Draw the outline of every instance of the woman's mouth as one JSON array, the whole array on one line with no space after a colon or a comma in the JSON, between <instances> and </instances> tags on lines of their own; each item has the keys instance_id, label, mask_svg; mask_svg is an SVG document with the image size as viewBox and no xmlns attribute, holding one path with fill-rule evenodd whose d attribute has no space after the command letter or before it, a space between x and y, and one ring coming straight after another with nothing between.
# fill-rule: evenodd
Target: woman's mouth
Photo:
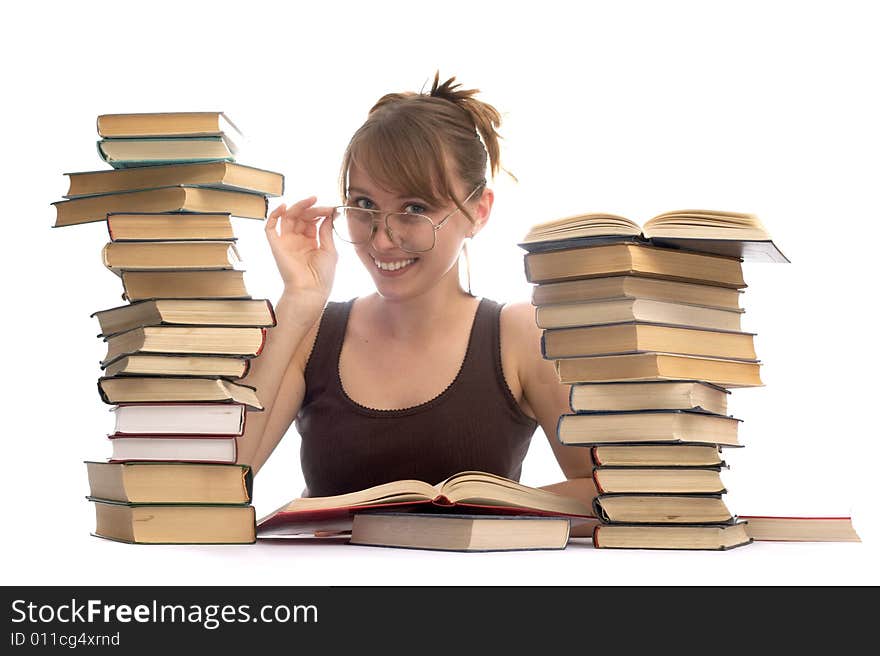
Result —
<instances>
[{"instance_id":1,"label":"woman's mouth","mask_svg":"<svg viewBox=\"0 0 880 656\"><path fill-rule=\"evenodd\" d=\"M388 275L399 274L411 267L420 258L411 258L392 260L377 260L376 258L372 258L375 266L383 275Z\"/></svg>"}]
</instances>

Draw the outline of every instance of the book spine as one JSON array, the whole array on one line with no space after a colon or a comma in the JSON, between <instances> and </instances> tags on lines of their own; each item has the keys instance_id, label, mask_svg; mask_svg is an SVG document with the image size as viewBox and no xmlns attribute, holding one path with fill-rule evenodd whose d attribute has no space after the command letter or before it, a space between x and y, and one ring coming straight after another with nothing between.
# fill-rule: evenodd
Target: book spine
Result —
<instances>
[{"instance_id":1,"label":"book spine","mask_svg":"<svg viewBox=\"0 0 880 656\"><path fill-rule=\"evenodd\" d=\"M277 320L275 312L273 305L269 299L265 299L266 304L270 314L271 320L271 326L274 327L277 325Z\"/></svg>"},{"instance_id":2,"label":"book spine","mask_svg":"<svg viewBox=\"0 0 880 656\"><path fill-rule=\"evenodd\" d=\"M599 523L593 529L592 539L594 548L601 548L600 544L598 539L601 526Z\"/></svg>"},{"instance_id":3,"label":"book spine","mask_svg":"<svg viewBox=\"0 0 880 656\"><path fill-rule=\"evenodd\" d=\"M598 494L604 494L605 492L604 488L603 488L599 479L598 473L598 469L594 468L591 473L591 476L596 487Z\"/></svg>"},{"instance_id":4,"label":"book spine","mask_svg":"<svg viewBox=\"0 0 880 656\"><path fill-rule=\"evenodd\" d=\"M601 466L602 464L599 457L598 452L598 447L592 446L590 449L590 455L593 462L594 466Z\"/></svg>"},{"instance_id":5,"label":"book spine","mask_svg":"<svg viewBox=\"0 0 880 656\"><path fill-rule=\"evenodd\" d=\"M112 223L111 219L111 215L109 212L106 216L106 224L108 231L109 238L111 242L115 241L113 233Z\"/></svg>"},{"instance_id":6,"label":"book spine","mask_svg":"<svg viewBox=\"0 0 880 656\"><path fill-rule=\"evenodd\" d=\"M259 346L254 355L255 358L260 355L266 343L267 339L267 328L260 328L261 332L261 341Z\"/></svg>"}]
</instances>

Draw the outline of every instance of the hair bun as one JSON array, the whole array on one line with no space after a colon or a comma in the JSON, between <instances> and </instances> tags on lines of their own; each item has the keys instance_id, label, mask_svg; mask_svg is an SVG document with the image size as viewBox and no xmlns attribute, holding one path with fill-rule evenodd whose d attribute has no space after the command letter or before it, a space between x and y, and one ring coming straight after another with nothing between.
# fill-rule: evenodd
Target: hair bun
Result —
<instances>
[{"instance_id":1,"label":"hair bun","mask_svg":"<svg viewBox=\"0 0 880 656\"><path fill-rule=\"evenodd\" d=\"M430 97L441 98L449 101L466 108L467 104L466 101L470 99L480 91L478 89L460 90L461 84L455 82L455 75L440 84L439 77L439 71L437 71L429 94Z\"/></svg>"}]
</instances>

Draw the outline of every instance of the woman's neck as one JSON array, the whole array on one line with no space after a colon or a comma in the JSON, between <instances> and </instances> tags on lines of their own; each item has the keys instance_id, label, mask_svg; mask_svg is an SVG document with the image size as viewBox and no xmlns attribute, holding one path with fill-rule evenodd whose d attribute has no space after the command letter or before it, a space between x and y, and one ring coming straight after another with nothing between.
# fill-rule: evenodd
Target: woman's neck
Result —
<instances>
[{"instance_id":1,"label":"woman's neck","mask_svg":"<svg viewBox=\"0 0 880 656\"><path fill-rule=\"evenodd\" d=\"M431 288L419 296L403 299L391 299L374 294L365 299L365 305L376 327L385 337L405 340L427 340L438 333L446 334L450 323L463 314L469 316L469 309L473 307L474 298L459 286L457 271L453 268L447 275Z\"/></svg>"}]
</instances>

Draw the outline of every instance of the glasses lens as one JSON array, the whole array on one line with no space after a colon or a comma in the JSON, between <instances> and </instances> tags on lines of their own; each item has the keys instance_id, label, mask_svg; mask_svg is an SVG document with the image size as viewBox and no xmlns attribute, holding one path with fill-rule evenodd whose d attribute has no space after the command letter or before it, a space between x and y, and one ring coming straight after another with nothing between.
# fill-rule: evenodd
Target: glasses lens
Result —
<instances>
[{"instance_id":1,"label":"glasses lens","mask_svg":"<svg viewBox=\"0 0 880 656\"><path fill-rule=\"evenodd\" d=\"M432 249L434 245L435 232L433 223L427 216L409 213L390 213L387 218L388 224L392 233L394 243L400 248L409 252L424 252Z\"/></svg>"},{"instance_id":2,"label":"glasses lens","mask_svg":"<svg viewBox=\"0 0 880 656\"><path fill-rule=\"evenodd\" d=\"M339 238L347 242L357 244L366 243L370 239L374 217L370 211L348 207L338 207L333 222L333 231Z\"/></svg>"}]
</instances>

